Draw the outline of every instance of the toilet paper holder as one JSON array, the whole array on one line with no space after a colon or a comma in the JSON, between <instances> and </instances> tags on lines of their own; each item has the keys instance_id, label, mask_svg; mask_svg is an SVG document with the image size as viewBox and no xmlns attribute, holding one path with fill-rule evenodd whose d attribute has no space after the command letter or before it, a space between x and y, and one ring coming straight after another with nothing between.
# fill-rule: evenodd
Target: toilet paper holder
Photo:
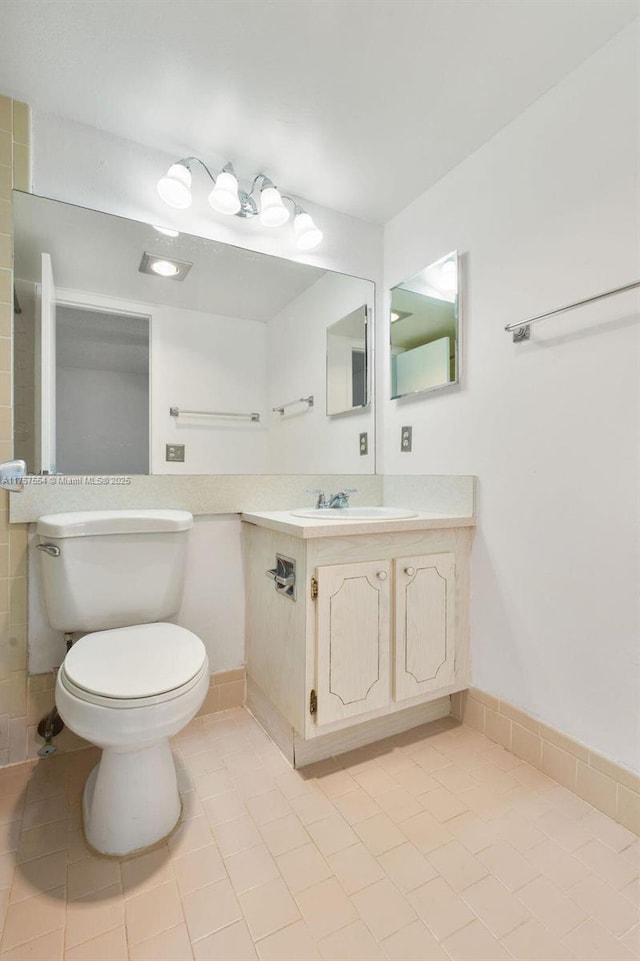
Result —
<instances>
[{"instance_id":1,"label":"toilet paper holder","mask_svg":"<svg viewBox=\"0 0 640 961\"><path fill-rule=\"evenodd\" d=\"M277 593L282 595L293 601L296 601L296 564L295 560L280 554L276 554L276 567L265 571L266 576L272 579L275 583L275 588Z\"/></svg>"}]
</instances>

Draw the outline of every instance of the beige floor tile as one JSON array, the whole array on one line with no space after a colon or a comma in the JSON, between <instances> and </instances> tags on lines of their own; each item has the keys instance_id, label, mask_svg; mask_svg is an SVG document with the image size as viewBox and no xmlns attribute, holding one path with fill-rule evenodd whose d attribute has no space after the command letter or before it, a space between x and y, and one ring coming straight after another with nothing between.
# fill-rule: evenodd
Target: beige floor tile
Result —
<instances>
[{"instance_id":1,"label":"beige floor tile","mask_svg":"<svg viewBox=\"0 0 640 961\"><path fill-rule=\"evenodd\" d=\"M273 933L257 943L258 956L263 961L321 961L321 956L316 944L303 921L298 921L277 932Z\"/></svg>"},{"instance_id":2,"label":"beige floor tile","mask_svg":"<svg viewBox=\"0 0 640 961\"><path fill-rule=\"evenodd\" d=\"M222 961L257 961L257 955L252 938L244 921L238 921L194 943L193 950L195 961L211 961L215 959Z\"/></svg>"},{"instance_id":3,"label":"beige floor tile","mask_svg":"<svg viewBox=\"0 0 640 961\"><path fill-rule=\"evenodd\" d=\"M193 957L191 944L185 924L181 924L159 934L148 940L131 946L130 961L192 961Z\"/></svg>"},{"instance_id":4,"label":"beige floor tile","mask_svg":"<svg viewBox=\"0 0 640 961\"><path fill-rule=\"evenodd\" d=\"M503 944L518 961L571 961L573 956L566 947L559 942L544 926L534 919L531 919L503 938Z\"/></svg>"},{"instance_id":5,"label":"beige floor tile","mask_svg":"<svg viewBox=\"0 0 640 961\"><path fill-rule=\"evenodd\" d=\"M40 937L0 955L1 961L62 961L64 954L64 932L61 928ZM126 961L126 953L123 960Z\"/></svg>"},{"instance_id":6,"label":"beige floor tile","mask_svg":"<svg viewBox=\"0 0 640 961\"><path fill-rule=\"evenodd\" d=\"M195 941L209 935L242 917L240 906L230 883L226 878L192 892L182 898L182 904L185 918L191 941Z\"/></svg>"},{"instance_id":7,"label":"beige floor tile","mask_svg":"<svg viewBox=\"0 0 640 961\"><path fill-rule=\"evenodd\" d=\"M172 858L178 858L193 850L210 845L213 839L210 821L205 817L197 817L182 822L167 842L169 851Z\"/></svg>"},{"instance_id":8,"label":"beige floor tile","mask_svg":"<svg viewBox=\"0 0 640 961\"><path fill-rule=\"evenodd\" d=\"M549 840L533 847L526 854L527 860L537 868L544 876L548 878L561 889L565 890L585 877L585 869L584 865L554 842Z\"/></svg>"},{"instance_id":9,"label":"beige floor tile","mask_svg":"<svg viewBox=\"0 0 640 961\"><path fill-rule=\"evenodd\" d=\"M0 890L8 889L11 885L14 874L14 869L17 870L17 866L15 864L15 856L12 852L7 854L0 855Z\"/></svg>"},{"instance_id":10,"label":"beige floor tile","mask_svg":"<svg viewBox=\"0 0 640 961\"><path fill-rule=\"evenodd\" d=\"M455 839L426 855L428 859L440 876L458 893L478 881L489 873L487 867L477 858L470 854L464 846Z\"/></svg>"},{"instance_id":11,"label":"beige floor tile","mask_svg":"<svg viewBox=\"0 0 640 961\"><path fill-rule=\"evenodd\" d=\"M21 833L16 859L18 863L42 857L66 849L68 841L68 819L61 820L24 831Z\"/></svg>"},{"instance_id":12,"label":"beige floor tile","mask_svg":"<svg viewBox=\"0 0 640 961\"><path fill-rule=\"evenodd\" d=\"M575 851L593 839L593 835L586 821L582 824L582 819L576 819L574 814L561 808L555 808L537 819L537 826L541 829L561 847L569 852L575 853Z\"/></svg>"},{"instance_id":13,"label":"beige floor tile","mask_svg":"<svg viewBox=\"0 0 640 961\"><path fill-rule=\"evenodd\" d=\"M593 877L579 882L566 892L569 898L576 902L590 917L618 938L640 921L640 910L608 885L597 878Z\"/></svg>"},{"instance_id":14,"label":"beige floor tile","mask_svg":"<svg viewBox=\"0 0 640 961\"><path fill-rule=\"evenodd\" d=\"M173 871L178 884L181 897L185 897L190 893L227 878L227 873L224 864L216 845L212 844L205 847L192 851L173 861Z\"/></svg>"},{"instance_id":15,"label":"beige floor tile","mask_svg":"<svg viewBox=\"0 0 640 961\"><path fill-rule=\"evenodd\" d=\"M67 817L67 798L63 795L59 795L54 797L28 804L24 809L22 821L22 829L26 830L56 821L63 820Z\"/></svg>"},{"instance_id":16,"label":"beige floor tile","mask_svg":"<svg viewBox=\"0 0 640 961\"><path fill-rule=\"evenodd\" d=\"M247 800L247 808L258 826L263 825L272 821L283 817L291 813L291 806L287 800L279 790L273 790Z\"/></svg>"},{"instance_id":17,"label":"beige floor tile","mask_svg":"<svg viewBox=\"0 0 640 961\"><path fill-rule=\"evenodd\" d=\"M437 878L420 887L407 896L410 903L417 913L437 939L441 941L471 922L475 916L469 908L444 880Z\"/></svg>"},{"instance_id":18,"label":"beige floor tile","mask_svg":"<svg viewBox=\"0 0 640 961\"><path fill-rule=\"evenodd\" d=\"M381 944L388 961L450 961L449 957L442 949L422 921L418 920L385 939Z\"/></svg>"},{"instance_id":19,"label":"beige floor tile","mask_svg":"<svg viewBox=\"0 0 640 961\"><path fill-rule=\"evenodd\" d=\"M321 954L325 961L385 961L385 956L362 921L358 921L321 940L318 945Z\"/></svg>"},{"instance_id":20,"label":"beige floor tile","mask_svg":"<svg viewBox=\"0 0 640 961\"><path fill-rule=\"evenodd\" d=\"M357 920L358 914L351 899L347 896L338 881L334 878L330 878L298 894L296 900L304 920L314 938L319 940Z\"/></svg>"},{"instance_id":21,"label":"beige floor tile","mask_svg":"<svg viewBox=\"0 0 640 961\"><path fill-rule=\"evenodd\" d=\"M262 795L277 789L275 777L262 769L258 769L254 767L253 771L233 776L233 783L235 789L245 801L258 795Z\"/></svg>"},{"instance_id":22,"label":"beige floor tile","mask_svg":"<svg viewBox=\"0 0 640 961\"><path fill-rule=\"evenodd\" d=\"M200 798L202 800L232 791L235 785L231 777L225 769L210 771L193 777L195 790Z\"/></svg>"},{"instance_id":23,"label":"beige floor tile","mask_svg":"<svg viewBox=\"0 0 640 961\"><path fill-rule=\"evenodd\" d=\"M452 835L448 828L429 813L425 811L402 822L401 829L403 834L423 853L427 853L436 849L452 840Z\"/></svg>"},{"instance_id":24,"label":"beige floor tile","mask_svg":"<svg viewBox=\"0 0 640 961\"><path fill-rule=\"evenodd\" d=\"M407 893L437 877L437 872L424 855L412 843L408 842L381 854L378 860L385 874L394 882L401 892Z\"/></svg>"},{"instance_id":25,"label":"beige floor tile","mask_svg":"<svg viewBox=\"0 0 640 961\"><path fill-rule=\"evenodd\" d=\"M529 911L495 878L490 876L485 878L468 888L462 893L461 897L471 908L495 938L500 939L530 918Z\"/></svg>"},{"instance_id":26,"label":"beige floor tile","mask_svg":"<svg viewBox=\"0 0 640 961\"><path fill-rule=\"evenodd\" d=\"M146 940L167 929L175 926L183 921L183 912L175 882L171 881L130 898L125 901L125 915L128 941L131 944Z\"/></svg>"},{"instance_id":27,"label":"beige floor tile","mask_svg":"<svg viewBox=\"0 0 640 961\"><path fill-rule=\"evenodd\" d=\"M333 799L341 796L358 788L358 784L348 771L338 768L337 769L316 779L317 786L328 798Z\"/></svg>"},{"instance_id":28,"label":"beige floor tile","mask_svg":"<svg viewBox=\"0 0 640 961\"><path fill-rule=\"evenodd\" d=\"M95 893L87 897L78 899L67 904L66 918L66 945L68 949L88 940L93 939L113 929L124 926L125 922L124 906L121 885L116 884L99 892L99 898Z\"/></svg>"},{"instance_id":29,"label":"beige floor tile","mask_svg":"<svg viewBox=\"0 0 640 961\"><path fill-rule=\"evenodd\" d=\"M223 761L218 752L214 749L207 749L207 750L185 758L185 764L194 779L199 775L223 769L224 765Z\"/></svg>"},{"instance_id":30,"label":"beige floor tile","mask_svg":"<svg viewBox=\"0 0 640 961\"><path fill-rule=\"evenodd\" d=\"M555 937L559 939L563 937L585 920L587 916L584 911L570 898L548 879L540 877L526 885L517 892L517 898L538 921Z\"/></svg>"},{"instance_id":31,"label":"beige floor tile","mask_svg":"<svg viewBox=\"0 0 640 961\"><path fill-rule=\"evenodd\" d=\"M475 777L468 773L460 766L453 764L452 766L436 770L433 775L440 785L449 791L454 794L459 794L465 791L479 786L479 782Z\"/></svg>"},{"instance_id":32,"label":"beige floor tile","mask_svg":"<svg viewBox=\"0 0 640 961\"><path fill-rule=\"evenodd\" d=\"M537 827L533 821L514 810L512 810L494 823L500 839L504 840L517 850L524 854L533 847L547 840L547 835Z\"/></svg>"},{"instance_id":33,"label":"beige floor tile","mask_svg":"<svg viewBox=\"0 0 640 961\"><path fill-rule=\"evenodd\" d=\"M125 928L121 926L68 950L65 955L65 961L127 961L128 957L127 942Z\"/></svg>"},{"instance_id":34,"label":"beige floor tile","mask_svg":"<svg viewBox=\"0 0 640 961\"><path fill-rule=\"evenodd\" d=\"M413 760L396 747L390 750L381 752L375 758L377 765L379 766L394 778L398 784L397 776L400 772L412 769L415 766Z\"/></svg>"},{"instance_id":35,"label":"beige floor tile","mask_svg":"<svg viewBox=\"0 0 640 961\"><path fill-rule=\"evenodd\" d=\"M67 897L71 901L116 884L120 884L120 864L118 860L94 856L94 857L69 865L67 880Z\"/></svg>"},{"instance_id":36,"label":"beige floor tile","mask_svg":"<svg viewBox=\"0 0 640 961\"><path fill-rule=\"evenodd\" d=\"M640 925L637 925L621 939L621 943L629 950L638 957L640 958Z\"/></svg>"},{"instance_id":37,"label":"beige floor tile","mask_svg":"<svg viewBox=\"0 0 640 961\"><path fill-rule=\"evenodd\" d=\"M331 869L314 844L308 844L280 856L276 860L279 870L291 891L295 894L331 876Z\"/></svg>"},{"instance_id":38,"label":"beige floor tile","mask_svg":"<svg viewBox=\"0 0 640 961\"><path fill-rule=\"evenodd\" d=\"M640 907L640 878L636 879L624 888L619 892L636 906Z\"/></svg>"},{"instance_id":39,"label":"beige floor tile","mask_svg":"<svg viewBox=\"0 0 640 961\"><path fill-rule=\"evenodd\" d=\"M303 825L307 826L315 821L328 817L335 813L335 808L331 802L320 792L316 790L307 790L304 794L297 796L290 801L292 808L297 815Z\"/></svg>"},{"instance_id":40,"label":"beige floor tile","mask_svg":"<svg viewBox=\"0 0 640 961\"><path fill-rule=\"evenodd\" d=\"M327 860L336 877L347 894L351 894L383 878L384 872L377 860L363 844L358 843L332 855L328 856Z\"/></svg>"},{"instance_id":41,"label":"beige floor tile","mask_svg":"<svg viewBox=\"0 0 640 961\"><path fill-rule=\"evenodd\" d=\"M394 775L394 779L397 781L398 785L406 790L415 797L426 793L440 786L438 781L430 774L422 768L412 763L412 766L398 771Z\"/></svg>"},{"instance_id":42,"label":"beige floor tile","mask_svg":"<svg viewBox=\"0 0 640 961\"><path fill-rule=\"evenodd\" d=\"M65 888L58 888L44 894L10 904L7 910L0 948L0 952L6 952L23 944L56 930L65 928Z\"/></svg>"},{"instance_id":43,"label":"beige floor tile","mask_svg":"<svg viewBox=\"0 0 640 961\"><path fill-rule=\"evenodd\" d=\"M300 919L300 912L287 887L282 880L274 880L253 889L240 896L240 901L244 915L253 938L256 941L267 936Z\"/></svg>"},{"instance_id":44,"label":"beige floor tile","mask_svg":"<svg viewBox=\"0 0 640 961\"><path fill-rule=\"evenodd\" d=\"M454 961L510 961L510 955L484 926L480 921L475 920L446 939L443 943L444 948Z\"/></svg>"},{"instance_id":45,"label":"beige floor tile","mask_svg":"<svg viewBox=\"0 0 640 961\"><path fill-rule=\"evenodd\" d=\"M594 920L589 919L566 936L562 942L578 961L637 961L631 952L621 941L614 937Z\"/></svg>"},{"instance_id":46,"label":"beige floor tile","mask_svg":"<svg viewBox=\"0 0 640 961\"><path fill-rule=\"evenodd\" d=\"M376 796L376 800L381 809L396 823L400 823L408 818L421 812L424 808L418 799L403 787L397 787Z\"/></svg>"},{"instance_id":47,"label":"beige floor tile","mask_svg":"<svg viewBox=\"0 0 640 961\"><path fill-rule=\"evenodd\" d=\"M599 839L594 839L574 852L574 856L589 867L595 875L609 884L617 890L621 890L634 880L640 875L640 862L636 863L624 858L622 854L614 851Z\"/></svg>"},{"instance_id":48,"label":"beige floor tile","mask_svg":"<svg viewBox=\"0 0 640 961\"><path fill-rule=\"evenodd\" d=\"M345 820L351 825L355 825L364 820L372 817L380 813L381 809L376 802L366 791L361 788L357 789L339 797L334 799L334 804L337 809Z\"/></svg>"},{"instance_id":49,"label":"beige floor tile","mask_svg":"<svg viewBox=\"0 0 640 961\"><path fill-rule=\"evenodd\" d=\"M237 791L233 790L211 798L207 798L203 802L206 816L211 826L215 829L217 826L226 822L236 820L247 815L247 808L243 799Z\"/></svg>"},{"instance_id":50,"label":"beige floor tile","mask_svg":"<svg viewBox=\"0 0 640 961\"><path fill-rule=\"evenodd\" d=\"M299 770L290 770L276 776L276 785L283 795L290 801L306 794L310 793L311 789L308 783Z\"/></svg>"},{"instance_id":51,"label":"beige floor tile","mask_svg":"<svg viewBox=\"0 0 640 961\"><path fill-rule=\"evenodd\" d=\"M252 888L279 877L279 870L273 858L266 845L262 844L237 853L225 859L224 863L236 893L242 893Z\"/></svg>"},{"instance_id":52,"label":"beige floor tile","mask_svg":"<svg viewBox=\"0 0 640 961\"><path fill-rule=\"evenodd\" d=\"M631 845L638 842L637 836L621 824L617 823L607 816L599 811L594 811L585 817L584 826L600 840L619 853Z\"/></svg>"},{"instance_id":53,"label":"beige floor tile","mask_svg":"<svg viewBox=\"0 0 640 961\"><path fill-rule=\"evenodd\" d=\"M218 824L213 827L213 834L221 854L225 857L262 843L262 838L252 818L246 814L240 818Z\"/></svg>"},{"instance_id":54,"label":"beige floor tile","mask_svg":"<svg viewBox=\"0 0 640 961\"><path fill-rule=\"evenodd\" d=\"M360 839L373 854L377 856L405 842L405 835L386 814L380 814L359 822L355 826L355 830Z\"/></svg>"},{"instance_id":55,"label":"beige floor tile","mask_svg":"<svg viewBox=\"0 0 640 961\"><path fill-rule=\"evenodd\" d=\"M427 792L418 798L427 812L429 813L439 821L443 823L456 816L468 810L468 806L462 798L453 794L444 788L440 787Z\"/></svg>"},{"instance_id":56,"label":"beige floor tile","mask_svg":"<svg viewBox=\"0 0 640 961\"><path fill-rule=\"evenodd\" d=\"M428 773L447 767L451 764L451 760L446 756L435 748L423 742L420 742L412 746L403 748L404 753L408 754L417 765Z\"/></svg>"},{"instance_id":57,"label":"beige floor tile","mask_svg":"<svg viewBox=\"0 0 640 961\"><path fill-rule=\"evenodd\" d=\"M354 773L354 777L358 784L363 789L373 797L386 792L399 786L397 780L387 771L376 762L369 768Z\"/></svg>"},{"instance_id":58,"label":"beige floor tile","mask_svg":"<svg viewBox=\"0 0 640 961\"><path fill-rule=\"evenodd\" d=\"M309 825L307 829L309 834L320 851L325 857L358 842L358 836L340 814L335 813L327 818L316 821Z\"/></svg>"},{"instance_id":59,"label":"beige floor tile","mask_svg":"<svg viewBox=\"0 0 640 961\"><path fill-rule=\"evenodd\" d=\"M477 854L497 841L501 839L500 824L495 822L488 822L471 812L466 812L448 821L446 826L451 835L461 842L472 854Z\"/></svg>"},{"instance_id":60,"label":"beige floor tile","mask_svg":"<svg viewBox=\"0 0 640 961\"><path fill-rule=\"evenodd\" d=\"M541 873L533 864L506 842L498 842L480 853L478 857L499 880L511 891L515 891L537 877Z\"/></svg>"},{"instance_id":61,"label":"beige floor tile","mask_svg":"<svg viewBox=\"0 0 640 961\"><path fill-rule=\"evenodd\" d=\"M297 816L292 813L261 826L260 833L272 856L278 856L310 842L310 837Z\"/></svg>"},{"instance_id":62,"label":"beige floor tile","mask_svg":"<svg viewBox=\"0 0 640 961\"><path fill-rule=\"evenodd\" d=\"M55 888L63 887L66 883L67 865L67 855L65 850L16 866L14 871L10 894L10 902L18 901L28 897L32 897Z\"/></svg>"},{"instance_id":63,"label":"beige floor tile","mask_svg":"<svg viewBox=\"0 0 640 961\"><path fill-rule=\"evenodd\" d=\"M396 888L389 879L386 878L352 895L352 901L371 932L378 941L409 925L417 918L415 912L403 895Z\"/></svg>"},{"instance_id":64,"label":"beige floor tile","mask_svg":"<svg viewBox=\"0 0 640 961\"><path fill-rule=\"evenodd\" d=\"M173 876L168 847L165 845L146 854L127 859L121 861L120 869L122 886L125 897L133 896L158 885L172 880Z\"/></svg>"}]
</instances>

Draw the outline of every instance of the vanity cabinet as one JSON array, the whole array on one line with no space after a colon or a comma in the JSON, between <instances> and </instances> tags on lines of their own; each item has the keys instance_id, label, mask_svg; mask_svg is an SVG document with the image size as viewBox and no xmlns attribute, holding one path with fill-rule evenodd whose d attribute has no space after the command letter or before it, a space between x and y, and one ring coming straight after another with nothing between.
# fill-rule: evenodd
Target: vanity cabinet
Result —
<instances>
[{"instance_id":1,"label":"vanity cabinet","mask_svg":"<svg viewBox=\"0 0 640 961\"><path fill-rule=\"evenodd\" d=\"M248 705L292 762L298 766L449 714L449 695L469 686L468 604L469 600L469 561L474 519L452 519L449 526L423 526L413 529L407 520L380 531L376 524L362 525L362 532L351 534L346 525L320 527L284 521L285 512L242 516L247 584L246 641ZM296 601L280 594L265 573L273 567L276 553L295 563Z\"/></svg>"}]
</instances>

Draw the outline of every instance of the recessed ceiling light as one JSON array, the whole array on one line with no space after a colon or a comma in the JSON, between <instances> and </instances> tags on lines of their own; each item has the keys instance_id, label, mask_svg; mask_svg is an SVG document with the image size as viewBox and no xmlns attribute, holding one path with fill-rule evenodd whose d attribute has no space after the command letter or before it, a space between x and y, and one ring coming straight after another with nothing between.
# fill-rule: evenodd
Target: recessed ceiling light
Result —
<instances>
[{"instance_id":1,"label":"recessed ceiling light","mask_svg":"<svg viewBox=\"0 0 640 961\"><path fill-rule=\"evenodd\" d=\"M155 255L145 251L138 268L140 272L180 281L184 280L193 265L191 262L186 262L167 258L161 255Z\"/></svg>"},{"instance_id":2,"label":"recessed ceiling light","mask_svg":"<svg viewBox=\"0 0 640 961\"><path fill-rule=\"evenodd\" d=\"M164 235L174 238L180 236L179 231L174 229L161 226L157 225L154 225L154 229L158 232Z\"/></svg>"}]
</instances>

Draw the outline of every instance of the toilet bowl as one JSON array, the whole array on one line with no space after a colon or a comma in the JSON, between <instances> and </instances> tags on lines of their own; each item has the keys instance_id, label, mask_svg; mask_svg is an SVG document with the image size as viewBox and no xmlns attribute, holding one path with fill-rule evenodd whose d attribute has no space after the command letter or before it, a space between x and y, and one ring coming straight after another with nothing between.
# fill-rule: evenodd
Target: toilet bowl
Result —
<instances>
[{"instance_id":1,"label":"toilet bowl","mask_svg":"<svg viewBox=\"0 0 640 961\"><path fill-rule=\"evenodd\" d=\"M194 520L189 512L168 510L77 512L40 517L37 528L46 611L50 625L70 635L88 631L70 647L56 681L56 706L68 728L102 749L101 760L88 777L83 794L84 829L88 842L96 851L111 855L125 855L152 845L172 832L181 813L175 766L168 740L191 720L204 701L209 685L209 666L205 646L195 634L165 619L177 614L182 596L188 533Z\"/></svg>"},{"instance_id":2,"label":"toilet bowl","mask_svg":"<svg viewBox=\"0 0 640 961\"><path fill-rule=\"evenodd\" d=\"M86 839L99 852L118 856L152 845L170 833L181 814L176 772L168 740L189 722L202 704L209 686L209 667L204 645L196 635L171 623L154 623L89 634L74 644L59 672L56 685L56 704L63 720L72 731L103 749L101 760L88 777L83 796L83 813Z\"/></svg>"}]
</instances>

